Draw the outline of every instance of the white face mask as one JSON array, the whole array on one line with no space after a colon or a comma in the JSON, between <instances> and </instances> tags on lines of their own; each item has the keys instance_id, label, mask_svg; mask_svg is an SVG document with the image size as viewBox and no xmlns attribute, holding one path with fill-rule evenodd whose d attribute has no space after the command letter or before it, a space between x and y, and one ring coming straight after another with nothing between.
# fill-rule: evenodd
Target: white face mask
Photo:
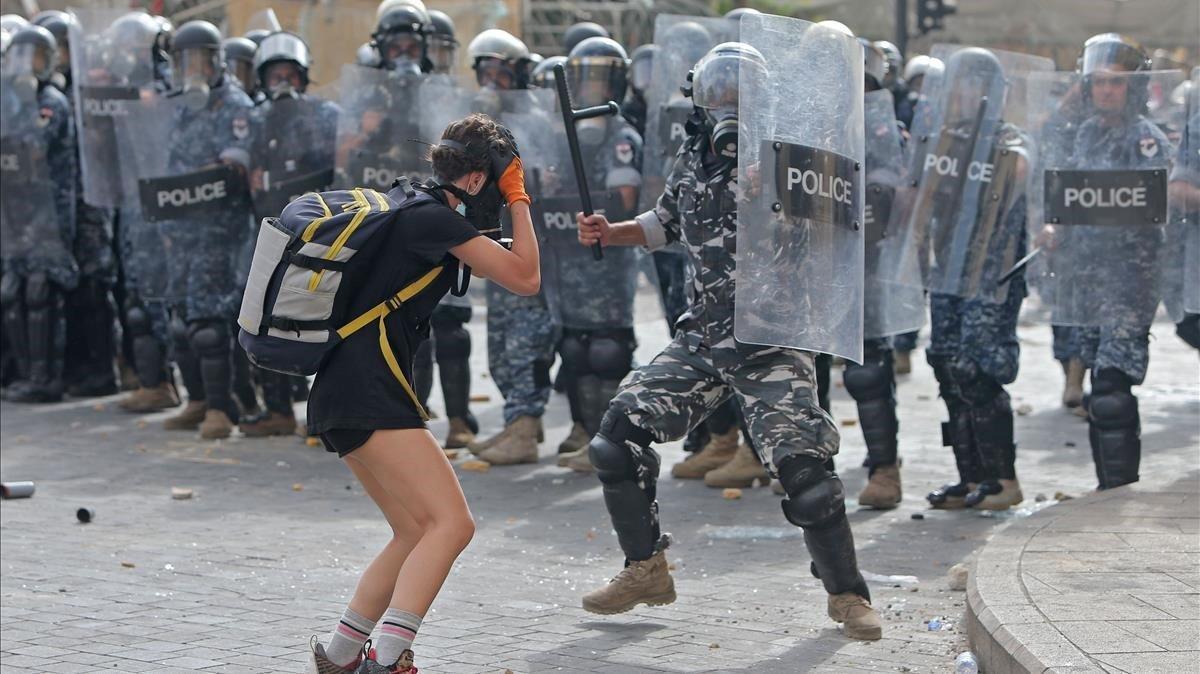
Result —
<instances>
[{"instance_id":1,"label":"white face mask","mask_svg":"<svg viewBox=\"0 0 1200 674\"><path fill-rule=\"evenodd\" d=\"M461 200L455 209L457 213L464 217L466 216L467 209L465 204Z\"/></svg>"}]
</instances>

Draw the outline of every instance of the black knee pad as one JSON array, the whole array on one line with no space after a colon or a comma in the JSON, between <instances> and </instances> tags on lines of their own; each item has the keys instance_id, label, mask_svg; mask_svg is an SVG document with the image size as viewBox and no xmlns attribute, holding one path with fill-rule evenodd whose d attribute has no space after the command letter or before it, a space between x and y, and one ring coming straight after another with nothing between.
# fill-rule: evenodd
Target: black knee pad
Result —
<instances>
[{"instance_id":1,"label":"black knee pad","mask_svg":"<svg viewBox=\"0 0 1200 674\"><path fill-rule=\"evenodd\" d=\"M471 320L473 313L471 306L455 306L440 304L433 311L430 318L431 326L436 330L443 327L452 327L467 323Z\"/></svg>"},{"instance_id":2,"label":"black knee pad","mask_svg":"<svg viewBox=\"0 0 1200 674\"><path fill-rule=\"evenodd\" d=\"M1091 395L1089 405L1089 419L1092 424L1103 430L1130 428L1139 425L1138 399L1131 391L1133 381L1124 372L1110 368L1105 368L1093 374Z\"/></svg>"},{"instance_id":3,"label":"black knee pad","mask_svg":"<svg viewBox=\"0 0 1200 674\"><path fill-rule=\"evenodd\" d=\"M448 359L459 359L470 358L472 344L470 334L461 323L448 323L440 325L434 322L436 358L439 362Z\"/></svg>"},{"instance_id":4,"label":"black knee pad","mask_svg":"<svg viewBox=\"0 0 1200 674\"><path fill-rule=\"evenodd\" d=\"M589 339L587 361L589 370L602 379L615 380L620 380L630 371L632 364L633 348L631 340L609 336L600 336Z\"/></svg>"},{"instance_id":5,"label":"black knee pad","mask_svg":"<svg viewBox=\"0 0 1200 674\"><path fill-rule=\"evenodd\" d=\"M168 322L168 332L171 339L177 346L182 346L183 348L190 349L188 324L184 322L180 316L176 313L172 313Z\"/></svg>"},{"instance_id":6,"label":"black knee pad","mask_svg":"<svg viewBox=\"0 0 1200 674\"><path fill-rule=\"evenodd\" d=\"M8 272L0 276L0 301L7 305L14 305L22 300L23 296L23 278L17 274L12 272Z\"/></svg>"},{"instance_id":7,"label":"black knee pad","mask_svg":"<svg viewBox=\"0 0 1200 674\"><path fill-rule=\"evenodd\" d=\"M563 367L570 373L575 376L586 373L589 347L586 339L581 333L570 331L564 334L558 345L558 350L563 362Z\"/></svg>"},{"instance_id":8,"label":"black knee pad","mask_svg":"<svg viewBox=\"0 0 1200 674\"><path fill-rule=\"evenodd\" d=\"M1176 324L1176 333L1185 343L1195 349L1200 350L1200 314L1188 314L1183 320Z\"/></svg>"},{"instance_id":9,"label":"black knee pad","mask_svg":"<svg viewBox=\"0 0 1200 674\"><path fill-rule=\"evenodd\" d=\"M658 455L650 446L654 439L649 432L634 425L623 411L611 408L605 414L601 423L600 430L589 444L589 455L602 482L612 482L639 478L639 467L644 471L648 470L652 479L657 477L659 466ZM640 460L634 456L628 445L630 442L642 448L642 456Z\"/></svg>"},{"instance_id":10,"label":"black knee pad","mask_svg":"<svg viewBox=\"0 0 1200 674\"><path fill-rule=\"evenodd\" d=\"M890 365L886 366L878 363L866 363L862 365L848 364L843 374L843 382L848 393L857 401L861 402L890 397L894 389L893 369Z\"/></svg>"},{"instance_id":11,"label":"black knee pad","mask_svg":"<svg viewBox=\"0 0 1200 674\"><path fill-rule=\"evenodd\" d=\"M202 358L219 358L228 355L231 350L231 334L228 323L218 320L206 320L194 322L188 325L188 331L189 341L198 355Z\"/></svg>"},{"instance_id":12,"label":"black knee pad","mask_svg":"<svg viewBox=\"0 0 1200 674\"><path fill-rule=\"evenodd\" d=\"M53 288L49 279L44 273L36 273L30 275L26 280L24 292L24 297L27 308L33 310L44 308L50 304Z\"/></svg>"},{"instance_id":13,"label":"black knee pad","mask_svg":"<svg viewBox=\"0 0 1200 674\"><path fill-rule=\"evenodd\" d=\"M838 520L845 514L844 489L840 479L826 469L824 461L813 457L800 455L786 458L779 467L780 480L788 496L782 502L783 511L788 521L797 526L808 528L820 528Z\"/></svg>"},{"instance_id":14,"label":"black knee pad","mask_svg":"<svg viewBox=\"0 0 1200 674\"><path fill-rule=\"evenodd\" d=\"M980 369L975 361L967 358L959 358L954 361L950 368L953 379L959 395L970 405L985 405L1003 393L1003 386L995 379Z\"/></svg>"},{"instance_id":15,"label":"black knee pad","mask_svg":"<svg viewBox=\"0 0 1200 674\"><path fill-rule=\"evenodd\" d=\"M127 308L125 312L125 327L131 337L135 337L148 335L152 333L152 323L148 312L140 305L135 305Z\"/></svg>"},{"instance_id":16,"label":"black knee pad","mask_svg":"<svg viewBox=\"0 0 1200 674\"><path fill-rule=\"evenodd\" d=\"M589 458L597 470L597 474L601 482L608 483L613 483L637 479L637 462L631 451L624 442L615 441L598 434L589 442Z\"/></svg>"}]
</instances>

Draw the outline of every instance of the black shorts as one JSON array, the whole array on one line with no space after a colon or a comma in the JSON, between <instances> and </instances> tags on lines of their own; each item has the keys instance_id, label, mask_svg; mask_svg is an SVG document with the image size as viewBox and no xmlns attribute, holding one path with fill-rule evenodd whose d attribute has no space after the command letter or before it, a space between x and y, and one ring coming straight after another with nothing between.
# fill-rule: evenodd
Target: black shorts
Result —
<instances>
[{"instance_id":1,"label":"black shorts","mask_svg":"<svg viewBox=\"0 0 1200 674\"><path fill-rule=\"evenodd\" d=\"M366 443L370 438L374 431L373 429L332 429L319 435L327 451L337 453L339 458L343 458Z\"/></svg>"}]
</instances>

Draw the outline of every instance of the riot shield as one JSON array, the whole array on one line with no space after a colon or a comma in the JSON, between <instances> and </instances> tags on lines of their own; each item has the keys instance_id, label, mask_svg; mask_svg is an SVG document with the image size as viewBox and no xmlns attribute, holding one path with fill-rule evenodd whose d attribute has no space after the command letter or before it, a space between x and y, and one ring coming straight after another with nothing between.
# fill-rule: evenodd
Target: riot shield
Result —
<instances>
[{"instance_id":1,"label":"riot shield","mask_svg":"<svg viewBox=\"0 0 1200 674\"><path fill-rule=\"evenodd\" d=\"M12 53L6 55L5 72L0 85L0 169L3 180L3 196L0 200L0 255L6 270L36 261L51 263L65 262L68 267L73 266L69 244L60 228L57 203L57 188L49 161L50 140L47 136L37 96L36 82L17 83L15 78L32 77L25 68L13 69Z\"/></svg>"},{"instance_id":2,"label":"riot shield","mask_svg":"<svg viewBox=\"0 0 1200 674\"><path fill-rule=\"evenodd\" d=\"M1200 314L1200 68L1195 68L1192 73L1182 106L1179 145L1168 189L1174 194L1167 231L1166 262L1163 271L1163 302L1172 321L1179 322L1188 314Z\"/></svg>"},{"instance_id":3,"label":"riot shield","mask_svg":"<svg viewBox=\"0 0 1200 674\"><path fill-rule=\"evenodd\" d=\"M1022 255L1023 175L1031 148L1024 132L1024 84L1029 73L1054 69L1049 59L994 50L950 45L935 45L932 55L945 63L945 74L938 80L926 82L922 91L928 95L930 108L922 120L910 167L915 172L920 164L904 236L912 238L906 244L907 254L918 256L917 265L925 274L925 287L934 292L994 302L1004 301L1008 288L997 282Z\"/></svg>"},{"instance_id":4,"label":"riot shield","mask_svg":"<svg viewBox=\"0 0 1200 674\"><path fill-rule=\"evenodd\" d=\"M468 83L448 76L438 75L430 75L423 81L419 90L419 116L420 140L426 143L437 143L446 127L452 122L467 116L471 111ZM425 147L417 147L419 151L424 152Z\"/></svg>"},{"instance_id":5,"label":"riot shield","mask_svg":"<svg viewBox=\"0 0 1200 674\"><path fill-rule=\"evenodd\" d=\"M732 21L721 18L661 14L656 17L654 31L654 44L659 47L653 59L650 84L646 91L647 118L643 143L643 185L639 207L644 211L652 208L661 194L678 150L687 136L686 124L693 111L692 101L680 92L690 70L712 47L724 41L736 28Z\"/></svg>"},{"instance_id":6,"label":"riot shield","mask_svg":"<svg viewBox=\"0 0 1200 674\"><path fill-rule=\"evenodd\" d=\"M187 303L197 313L216 315L232 310L231 297L238 282L238 266L250 229L251 206L245 164L250 131L248 121L233 122L210 106L199 110L190 109L181 97L160 97L127 104L125 113L117 118L117 137L121 152L120 163L128 197L122 208L122 225L132 229L129 240L150 250L161 246L161 255L156 258L139 253L138 285L148 299L161 299L173 304Z\"/></svg>"},{"instance_id":7,"label":"riot shield","mask_svg":"<svg viewBox=\"0 0 1200 674\"><path fill-rule=\"evenodd\" d=\"M863 57L856 39L805 21L768 15L748 15L741 18L740 39L761 51L763 63L743 58L738 76L739 106L738 158L738 248L735 323L735 337L742 342L831 353L861 363L863 343L863 198L864 124Z\"/></svg>"},{"instance_id":8,"label":"riot shield","mask_svg":"<svg viewBox=\"0 0 1200 674\"><path fill-rule=\"evenodd\" d=\"M396 176L421 176L429 172L428 163L424 160L426 145L421 144L419 90L424 77L347 64L342 70L340 89L342 113L338 123L335 183L338 187L368 187L386 193Z\"/></svg>"},{"instance_id":9,"label":"riot shield","mask_svg":"<svg viewBox=\"0 0 1200 674\"><path fill-rule=\"evenodd\" d=\"M333 103L305 94L298 98L284 97L274 101L266 100L255 108L250 176L254 208L257 218L278 216L291 200L305 193L327 189L333 182L338 110Z\"/></svg>"},{"instance_id":10,"label":"riot shield","mask_svg":"<svg viewBox=\"0 0 1200 674\"><path fill-rule=\"evenodd\" d=\"M520 149L532 202L531 213L540 248L543 287L548 305L556 322L563 327L586 330L628 328L634 326L634 299L637 289L640 251L632 247L614 247L607 249L602 260L594 261L590 249L579 243L575 217L582 207L573 166L554 92L549 90L523 92L533 104L520 107L506 105L500 120L512 131ZM637 202L625 202L619 189L608 187L606 181L613 142L619 128L628 125L621 117L608 117L605 137L601 144L583 148L593 207L614 222L632 217Z\"/></svg>"},{"instance_id":11,"label":"riot shield","mask_svg":"<svg viewBox=\"0 0 1200 674\"><path fill-rule=\"evenodd\" d=\"M865 153L864 236L865 254L864 335L868 339L888 336L919 329L924 321L924 297L919 269L910 255L907 260L903 250L904 238L890 230L904 220L907 204L902 197L905 166L902 143L891 92L887 89L866 93L864 107L865 131Z\"/></svg>"},{"instance_id":12,"label":"riot shield","mask_svg":"<svg viewBox=\"0 0 1200 674\"><path fill-rule=\"evenodd\" d=\"M1027 277L1056 324L1141 329L1151 324L1160 299L1159 284L1163 263L1165 227L1169 216L1168 183L1173 151L1164 133L1143 114L1148 87L1182 79L1178 71L1126 72L1100 72L1088 77L1075 73L1040 73L1029 79L1027 97L1031 121L1039 149L1028 178L1030 235L1042 252L1032 260Z\"/></svg>"},{"instance_id":13,"label":"riot shield","mask_svg":"<svg viewBox=\"0 0 1200 674\"><path fill-rule=\"evenodd\" d=\"M154 84L154 65L152 57L155 33L149 28L139 31L135 24L138 18L123 10L99 9L71 9L75 21L70 26L71 53L77 135L84 200L89 204L104 208L118 207L122 200L120 172L117 168L118 153L113 117L124 109L123 102L139 100L142 90L149 92ZM145 22L154 21L146 14ZM113 26L119 18L122 22Z\"/></svg>"}]
</instances>

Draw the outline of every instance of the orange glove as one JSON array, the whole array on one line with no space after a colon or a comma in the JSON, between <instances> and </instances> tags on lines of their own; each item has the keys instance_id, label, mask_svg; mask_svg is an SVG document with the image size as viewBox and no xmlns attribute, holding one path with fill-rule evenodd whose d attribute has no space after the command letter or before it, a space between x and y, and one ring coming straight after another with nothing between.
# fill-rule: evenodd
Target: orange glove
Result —
<instances>
[{"instance_id":1,"label":"orange glove","mask_svg":"<svg viewBox=\"0 0 1200 674\"><path fill-rule=\"evenodd\" d=\"M523 201L527 204L531 204L531 199L525 189L523 165L519 156L513 156L511 161L498 180L498 186L501 193L510 207L517 202Z\"/></svg>"}]
</instances>

